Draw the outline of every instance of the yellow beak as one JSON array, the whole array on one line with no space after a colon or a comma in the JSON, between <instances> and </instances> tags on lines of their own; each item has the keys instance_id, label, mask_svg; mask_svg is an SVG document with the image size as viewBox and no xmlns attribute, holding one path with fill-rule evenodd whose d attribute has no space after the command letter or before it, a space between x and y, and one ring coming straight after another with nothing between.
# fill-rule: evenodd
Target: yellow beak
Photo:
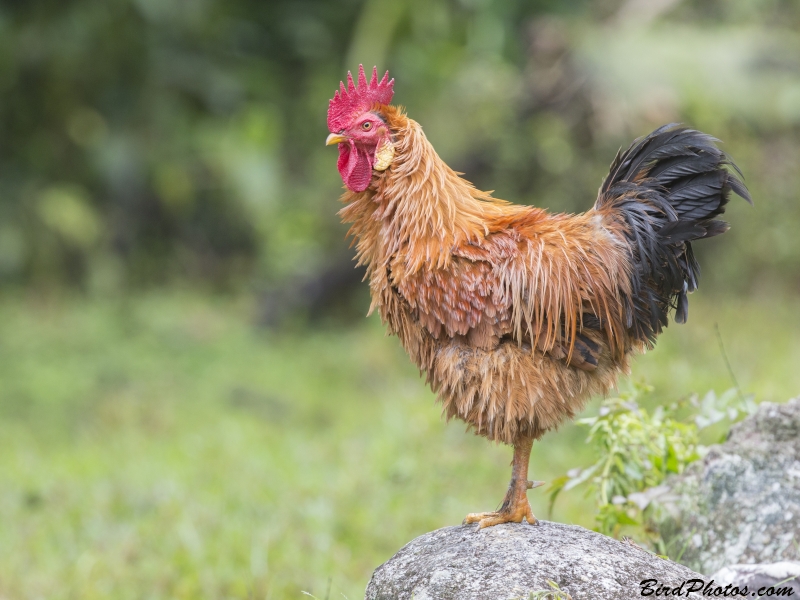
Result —
<instances>
[{"instance_id":1,"label":"yellow beak","mask_svg":"<svg viewBox=\"0 0 800 600\"><path fill-rule=\"evenodd\" d=\"M326 140L326 147L335 144L342 143L347 141L346 137L342 135L334 133L331 133Z\"/></svg>"}]
</instances>

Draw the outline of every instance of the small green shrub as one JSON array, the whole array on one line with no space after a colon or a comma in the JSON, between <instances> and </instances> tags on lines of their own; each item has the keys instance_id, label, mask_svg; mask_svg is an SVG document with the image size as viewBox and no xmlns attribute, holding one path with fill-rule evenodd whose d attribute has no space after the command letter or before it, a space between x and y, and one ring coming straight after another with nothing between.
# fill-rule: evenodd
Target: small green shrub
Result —
<instances>
[{"instance_id":1,"label":"small green shrub","mask_svg":"<svg viewBox=\"0 0 800 600\"><path fill-rule=\"evenodd\" d=\"M558 584L548 579L547 583L551 589L547 590L539 590L530 593L527 600L572 600L572 596L567 592L561 589Z\"/></svg>"},{"instance_id":2,"label":"small green shrub","mask_svg":"<svg viewBox=\"0 0 800 600\"><path fill-rule=\"evenodd\" d=\"M574 469L552 482L550 490L550 511L561 492L586 484L586 495L594 494L596 506L595 530L619 538L624 528L632 528L656 551L664 553L663 545L657 533L649 524L656 520L657 500L667 502L671 491L663 483L669 475L682 473L687 465L704 455L706 448L700 441L702 431L726 420L733 422L756 409L752 396L744 396L735 388L719 396L711 390L702 399L696 396L648 411L639 404L653 389L642 383L633 383L628 391L602 402L597 416L578 420L579 424L590 428L586 443L593 445L597 461L588 467Z\"/></svg>"}]
</instances>

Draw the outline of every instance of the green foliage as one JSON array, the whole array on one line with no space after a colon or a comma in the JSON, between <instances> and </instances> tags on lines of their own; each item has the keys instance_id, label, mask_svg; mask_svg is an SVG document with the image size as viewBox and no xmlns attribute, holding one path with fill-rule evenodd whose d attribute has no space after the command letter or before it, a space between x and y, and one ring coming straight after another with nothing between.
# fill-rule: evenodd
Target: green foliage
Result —
<instances>
[{"instance_id":1,"label":"green foliage","mask_svg":"<svg viewBox=\"0 0 800 600\"><path fill-rule=\"evenodd\" d=\"M527 600L572 600L572 596L568 593L560 588L558 584L548 579L547 583L550 588L549 590L540 590L530 593Z\"/></svg>"},{"instance_id":2,"label":"green foliage","mask_svg":"<svg viewBox=\"0 0 800 600\"><path fill-rule=\"evenodd\" d=\"M341 77L360 62L393 70L397 98L423 126L440 154L479 186L511 200L564 211L581 211L589 207L616 149L666 121L683 121L721 138L744 171L758 208L731 205L732 231L721 241L698 245L701 262L714 252L714 268L704 270L717 284L742 291L755 280L782 283L800 271L798 181L798 24L800 13L794 3L744 0L668 3L648 11L631 2L383 0L207 0L189 3L173 0L54 1L6 3L0 6L0 165L0 283L67 283L103 291L188 278L232 286L254 280L276 282L351 258L341 241L345 231L334 216L341 183L335 168L335 149L324 148L326 104Z\"/></svg>"},{"instance_id":3,"label":"green foliage","mask_svg":"<svg viewBox=\"0 0 800 600\"><path fill-rule=\"evenodd\" d=\"M634 527L644 534L652 546L663 552L657 534L648 527L657 500L665 498L669 493L668 487L662 485L668 476L682 473L686 466L703 455L705 448L700 442L701 431L724 420L732 422L755 411L756 405L751 396L744 397L734 388L718 396L711 390L701 399L696 396L649 411L639 404L653 389L645 384L632 383L629 390L602 402L597 416L578 420L577 424L590 428L586 443L591 445L596 462L586 468L573 470L552 482L550 494L551 509L560 493L585 484L588 494L593 494L596 508L595 522L596 530L607 535L620 536L625 527Z\"/></svg>"}]
</instances>

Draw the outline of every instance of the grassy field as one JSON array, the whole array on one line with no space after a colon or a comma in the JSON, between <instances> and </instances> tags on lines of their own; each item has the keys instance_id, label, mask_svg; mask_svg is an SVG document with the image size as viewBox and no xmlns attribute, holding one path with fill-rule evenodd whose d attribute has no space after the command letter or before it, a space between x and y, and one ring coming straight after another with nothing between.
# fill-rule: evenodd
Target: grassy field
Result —
<instances>
[{"instance_id":1,"label":"grassy field","mask_svg":"<svg viewBox=\"0 0 800 600\"><path fill-rule=\"evenodd\" d=\"M31 296L4 297L0 306L0 598L116 598L303 598L303 590L322 598L360 598L371 571L416 534L460 522L466 512L495 508L507 485L510 450L467 434L460 423L442 424L433 399L393 338L386 338L374 317L358 329L271 333L252 327L255 309L250 299L212 298L181 292L161 292L122 301L74 299L46 300ZM789 297L713 300L702 295L694 297L689 326L671 326L654 351L636 361L633 376L655 384L654 402L732 386L713 325L717 322L734 374L745 391L755 393L758 401L783 401L800 391L800 315ZM531 475L546 481L589 461L583 430L570 424L534 446ZM561 496L553 519L592 526L591 505L576 491ZM534 513L546 517L546 493L530 492Z\"/></svg>"}]
</instances>

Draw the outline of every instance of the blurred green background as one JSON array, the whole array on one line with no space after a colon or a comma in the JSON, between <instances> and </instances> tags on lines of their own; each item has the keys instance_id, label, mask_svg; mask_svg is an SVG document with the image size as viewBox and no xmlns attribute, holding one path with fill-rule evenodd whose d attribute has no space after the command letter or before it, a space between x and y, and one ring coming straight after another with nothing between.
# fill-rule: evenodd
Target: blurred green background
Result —
<instances>
[{"instance_id":1,"label":"blurred green background","mask_svg":"<svg viewBox=\"0 0 800 600\"><path fill-rule=\"evenodd\" d=\"M412 537L497 505L506 487L510 452L441 422L433 398L393 338L385 338L376 317L363 319L369 301L336 214L341 186L334 150L325 147L327 102L348 69L376 64L395 76L395 102L405 106L449 165L500 197L564 212L588 209L616 150L663 123L681 121L721 139L746 176L756 207L734 199L727 214L732 231L696 248L704 273L686 326L669 328L654 351L636 361L632 375L655 385L654 403L733 386L716 333L717 326L735 377L759 401L783 401L800 392L800 201L800 4L792 0L407 0L38 0L0 5L0 598L303 598L360 598L372 570ZM569 424L534 446L531 475L547 481L589 461L583 431ZM591 504L577 493L560 497L552 518L592 526ZM535 514L546 516L546 494L530 492Z\"/></svg>"}]
</instances>

